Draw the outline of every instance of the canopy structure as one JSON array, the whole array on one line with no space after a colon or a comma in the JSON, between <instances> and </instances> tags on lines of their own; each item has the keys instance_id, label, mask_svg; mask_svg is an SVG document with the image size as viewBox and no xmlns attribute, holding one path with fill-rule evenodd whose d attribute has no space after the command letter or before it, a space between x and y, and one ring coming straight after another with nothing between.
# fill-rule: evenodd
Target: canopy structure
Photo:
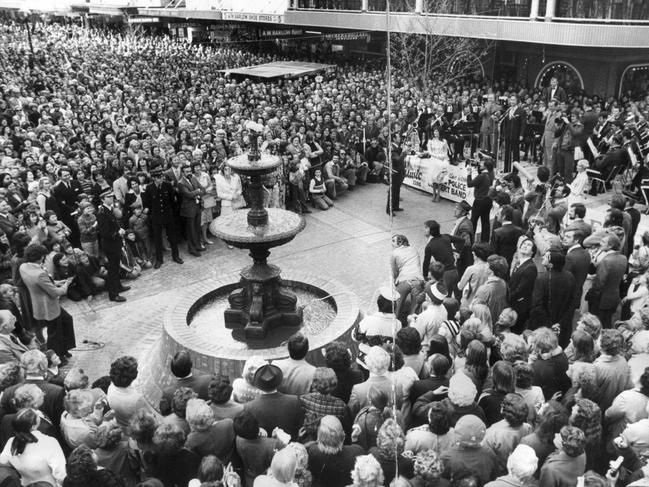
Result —
<instances>
[{"instance_id":1,"label":"canopy structure","mask_svg":"<svg viewBox=\"0 0 649 487\"><path fill-rule=\"evenodd\" d=\"M335 65L315 63L291 61L279 61L247 67L225 70L220 71L225 73L239 75L269 79L274 78L291 78L319 72Z\"/></svg>"}]
</instances>

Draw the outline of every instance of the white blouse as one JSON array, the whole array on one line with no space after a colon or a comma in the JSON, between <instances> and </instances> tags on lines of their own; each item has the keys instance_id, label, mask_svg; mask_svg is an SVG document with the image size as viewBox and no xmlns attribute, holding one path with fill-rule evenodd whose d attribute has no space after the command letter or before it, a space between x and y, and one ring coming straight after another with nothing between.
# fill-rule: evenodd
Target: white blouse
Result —
<instances>
[{"instance_id":1,"label":"white blouse","mask_svg":"<svg viewBox=\"0 0 649 487\"><path fill-rule=\"evenodd\" d=\"M215 181L217 193L217 197L221 200L221 206L232 206L232 200L241 196L242 192L241 180L237 174L232 174L229 181L221 174L217 174L215 177Z\"/></svg>"},{"instance_id":2,"label":"white blouse","mask_svg":"<svg viewBox=\"0 0 649 487\"><path fill-rule=\"evenodd\" d=\"M37 443L28 443L22 454L12 456L11 449L14 437L10 438L0 455L0 464L10 464L21 474L21 484L25 486L38 482L47 482L57 487L61 486L66 476L66 460L60 445L57 440L36 430L31 433L38 439Z\"/></svg>"}]
</instances>

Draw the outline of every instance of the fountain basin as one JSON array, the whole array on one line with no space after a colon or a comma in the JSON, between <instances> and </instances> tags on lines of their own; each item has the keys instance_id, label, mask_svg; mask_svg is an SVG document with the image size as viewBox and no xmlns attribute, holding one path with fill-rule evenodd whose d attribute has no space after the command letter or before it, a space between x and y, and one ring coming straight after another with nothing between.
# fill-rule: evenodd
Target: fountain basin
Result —
<instances>
[{"instance_id":1,"label":"fountain basin","mask_svg":"<svg viewBox=\"0 0 649 487\"><path fill-rule=\"evenodd\" d=\"M303 217L293 212L277 208L267 208L268 224L257 227L251 226L247 221L248 209L235 210L231 214L215 218L210 227L211 232L229 244L239 248L249 248L255 246L269 248L283 245L291 240L304 229L306 223Z\"/></svg>"},{"instance_id":2,"label":"fountain basin","mask_svg":"<svg viewBox=\"0 0 649 487\"><path fill-rule=\"evenodd\" d=\"M311 303L303 309L304 321L300 327L281 327L270 330L263 342L247 342L238 340L234 335L241 330L226 329L223 324L223 311L228 305L227 296L241 286L239 274L231 274L218 279L210 279L180 290L164 315L162 335L143 360L139 379L140 388L149 402L157 408L163 389L171 385L174 379L170 371L170 365L173 355L180 350L188 350L193 360L195 373L222 374L233 380L240 377L246 360L255 354L271 361L288 357L285 341L298 330L309 338L310 348L307 360L317 366L324 366L323 348L333 340L344 341L353 352L356 344L351 338L351 332L360 319L358 296L338 281L304 273L294 272L281 281L281 287L295 294L298 299L298 307ZM329 315L322 320L312 321L311 316L323 314ZM320 302L312 300L326 298Z\"/></svg>"}]
</instances>

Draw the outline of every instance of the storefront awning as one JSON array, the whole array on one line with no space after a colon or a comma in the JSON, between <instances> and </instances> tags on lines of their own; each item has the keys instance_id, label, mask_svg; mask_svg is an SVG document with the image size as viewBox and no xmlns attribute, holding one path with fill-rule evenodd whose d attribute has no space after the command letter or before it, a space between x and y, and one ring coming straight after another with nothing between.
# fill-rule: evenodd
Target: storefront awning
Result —
<instances>
[{"instance_id":1,"label":"storefront awning","mask_svg":"<svg viewBox=\"0 0 649 487\"><path fill-rule=\"evenodd\" d=\"M316 63L285 61L280 62L275 62L241 68L226 70L222 70L221 72L232 74L269 79L282 77L289 78L301 76L318 72L334 66L334 65Z\"/></svg>"}]
</instances>

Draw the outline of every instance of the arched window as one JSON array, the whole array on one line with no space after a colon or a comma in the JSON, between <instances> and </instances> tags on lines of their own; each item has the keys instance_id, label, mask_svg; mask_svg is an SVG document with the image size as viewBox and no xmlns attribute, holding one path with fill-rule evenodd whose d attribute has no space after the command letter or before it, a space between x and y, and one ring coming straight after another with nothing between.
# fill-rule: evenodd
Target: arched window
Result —
<instances>
[{"instance_id":1,"label":"arched window","mask_svg":"<svg viewBox=\"0 0 649 487\"><path fill-rule=\"evenodd\" d=\"M564 61L554 61L545 66L539 73L535 81L535 87L540 88L549 86L551 78L556 77L560 85L569 93L574 92L578 92L584 89L583 78L577 69L572 65Z\"/></svg>"},{"instance_id":2,"label":"arched window","mask_svg":"<svg viewBox=\"0 0 649 487\"><path fill-rule=\"evenodd\" d=\"M645 63L646 64L634 64L627 67L624 71L621 77L619 91L619 96L628 95L635 100L645 95L649 89L649 64Z\"/></svg>"}]
</instances>

